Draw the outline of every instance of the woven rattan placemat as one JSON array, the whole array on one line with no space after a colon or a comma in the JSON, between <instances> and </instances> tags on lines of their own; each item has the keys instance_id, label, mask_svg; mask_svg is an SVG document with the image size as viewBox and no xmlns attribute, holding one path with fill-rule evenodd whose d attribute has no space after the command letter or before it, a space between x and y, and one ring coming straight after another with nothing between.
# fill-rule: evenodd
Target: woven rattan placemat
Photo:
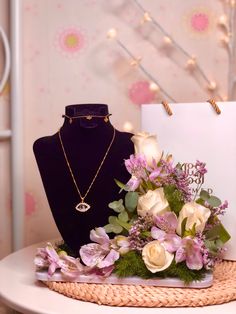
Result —
<instances>
[{"instance_id":1,"label":"woven rattan placemat","mask_svg":"<svg viewBox=\"0 0 236 314\"><path fill-rule=\"evenodd\" d=\"M195 307L225 303L236 299L236 262L225 261L215 266L214 274L214 281L212 287L200 289L186 288L169 288L149 286L126 285L96 284L60 282L45 282L49 288L71 298L105 305L114 306L152 307Z\"/></svg>"}]
</instances>

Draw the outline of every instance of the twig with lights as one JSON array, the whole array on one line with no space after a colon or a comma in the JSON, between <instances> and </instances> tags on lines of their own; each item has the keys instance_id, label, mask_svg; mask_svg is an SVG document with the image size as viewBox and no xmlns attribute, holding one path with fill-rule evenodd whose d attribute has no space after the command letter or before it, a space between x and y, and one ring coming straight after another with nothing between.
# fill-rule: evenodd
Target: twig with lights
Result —
<instances>
[{"instance_id":1,"label":"twig with lights","mask_svg":"<svg viewBox=\"0 0 236 314\"><path fill-rule=\"evenodd\" d=\"M152 23L164 36L163 38L164 42L165 43L170 46L171 45L173 46L185 55L188 59L186 65L188 69L193 70L198 70L200 74L204 80L207 84L207 89L212 92L215 92L215 96L216 96L220 99L218 100L223 100L222 96L217 92L216 93L217 86L216 82L209 79L201 67L197 62L196 57L191 55L160 25L144 8L139 2L138 0L133 0L142 12L143 13L143 17L141 21L141 24L148 22Z\"/></svg>"},{"instance_id":2,"label":"twig with lights","mask_svg":"<svg viewBox=\"0 0 236 314\"><path fill-rule=\"evenodd\" d=\"M117 30L113 28L107 32L107 37L116 41L116 42L131 58L131 60L130 65L139 67L140 70L149 78L151 82L149 86L150 90L154 91L155 92L162 92L168 99L169 100L175 103L176 101L161 85L158 80L149 73L144 67L141 63L141 57L137 57L137 59L130 51L117 37Z\"/></svg>"},{"instance_id":3,"label":"twig with lights","mask_svg":"<svg viewBox=\"0 0 236 314\"><path fill-rule=\"evenodd\" d=\"M236 57L236 45L235 40L234 31L236 27L235 22L236 24L236 2L235 0L231 0L229 1L225 1L229 11L228 16L224 14L219 17L218 24L224 34L221 39L221 43L226 47L228 54L229 61L228 72L228 99L233 99L234 93L234 89L236 85L235 63Z\"/></svg>"}]
</instances>

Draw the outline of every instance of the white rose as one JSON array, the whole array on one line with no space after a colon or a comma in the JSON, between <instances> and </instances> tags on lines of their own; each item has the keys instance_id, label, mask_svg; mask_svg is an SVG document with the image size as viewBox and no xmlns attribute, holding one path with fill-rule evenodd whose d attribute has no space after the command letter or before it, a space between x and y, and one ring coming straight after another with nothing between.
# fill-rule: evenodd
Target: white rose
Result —
<instances>
[{"instance_id":1,"label":"white rose","mask_svg":"<svg viewBox=\"0 0 236 314\"><path fill-rule=\"evenodd\" d=\"M151 134L146 132L140 132L133 136L131 139L134 143L135 153L139 153L144 155L146 158L148 164L151 165L152 163L153 157L157 162L161 159L162 153L157 142L157 139L155 134Z\"/></svg>"},{"instance_id":2,"label":"white rose","mask_svg":"<svg viewBox=\"0 0 236 314\"><path fill-rule=\"evenodd\" d=\"M150 190L145 194L139 197L137 207L137 212L139 216L144 216L147 214L153 215L154 216L158 214L162 214L167 211L169 210L169 205L164 193L164 189L162 188L158 188L154 191Z\"/></svg>"},{"instance_id":3,"label":"white rose","mask_svg":"<svg viewBox=\"0 0 236 314\"><path fill-rule=\"evenodd\" d=\"M180 236L181 234L181 225L183 220L187 217L187 219L185 229L187 230L191 230L195 223L195 229L197 232L201 232L205 229L205 225L211 213L210 209L195 202L189 202L184 205L181 210L179 214L178 221L177 232Z\"/></svg>"},{"instance_id":4,"label":"white rose","mask_svg":"<svg viewBox=\"0 0 236 314\"><path fill-rule=\"evenodd\" d=\"M150 242L143 247L142 253L142 257L145 264L148 269L153 273L159 272L169 267L173 260L174 256L174 254L170 253L169 252L165 250L164 246L157 240Z\"/></svg>"}]
</instances>

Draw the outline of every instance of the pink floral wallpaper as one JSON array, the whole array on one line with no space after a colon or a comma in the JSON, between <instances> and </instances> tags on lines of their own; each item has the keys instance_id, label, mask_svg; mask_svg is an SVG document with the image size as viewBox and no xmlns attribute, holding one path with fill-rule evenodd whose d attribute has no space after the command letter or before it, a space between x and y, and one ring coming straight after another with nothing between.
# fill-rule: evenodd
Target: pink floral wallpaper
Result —
<instances>
[{"instance_id":1,"label":"pink floral wallpaper","mask_svg":"<svg viewBox=\"0 0 236 314\"><path fill-rule=\"evenodd\" d=\"M161 87L178 102L204 101L217 91L224 100L227 96L227 82L228 60L227 51L222 45L218 21L225 11L223 1L217 0L162 1L158 0L139 1L172 38L165 36L147 20L149 15L144 16L135 1L113 0L109 1L103 0L63 0L22 0L23 32L24 133L25 187L25 246L38 241L57 237L58 235L45 195L32 150L33 143L37 138L52 134L60 127L65 106L72 104L93 102L108 104L112 115L112 122L118 129L136 131L140 125L140 104L160 102L164 98L159 87L150 84L150 78L138 66L140 62L147 72L159 82ZM9 143L0 141L0 216L0 258L10 253L11 231L11 196L9 184ZM0 130L9 126L9 85L8 83L0 97ZM138 60L133 60L115 41L107 39L107 30L116 27L120 41ZM0 0L0 23L8 31L8 1ZM196 59L210 81L210 86L201 78L195 76L191 70L196 64ZM192 56L190 60L173 46L173 39ZM0 65L2 69L2 54L0 49Z\"/></svg>"}]
</instances>

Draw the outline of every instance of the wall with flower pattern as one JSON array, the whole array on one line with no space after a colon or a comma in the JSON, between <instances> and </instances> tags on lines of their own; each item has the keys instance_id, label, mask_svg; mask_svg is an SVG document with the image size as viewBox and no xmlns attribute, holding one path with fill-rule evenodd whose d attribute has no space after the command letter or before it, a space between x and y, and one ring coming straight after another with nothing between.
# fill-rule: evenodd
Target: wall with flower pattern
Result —
<instances>
[{"instance_id":1,"label":"wall with flower pattern","mask_svg":"<svg viewBox=\"0 0 236 314\"><path fill-rule=\"evenodd\" d=\"M106 38L107 31L112 27L119 29L119 37L137 57L141 55L143 64L147 70L154 75L178 102L205 101L209 96L206 86L196 80L173 56L161 43L161 36L154 29L146 27L140 32L140 20L142 16L133 0L79 0L22 0L23 30L23 72L24 118L25 202L25 245L59 236L58 235L46 198L32 151L32 145L37 138L55 133L62 123L62 115L66 105L91 102L108 104L112 115L112 122L118 129L123 130L124 126L129 129L138 130L140 126L140 104L160 101L160 96L149 88L149 80L138 68L130 65L130 58L115 43ZM223 13L223 1L213 0L206 1L202 0L176 1L147 0L140 2L177 41L197 58L210 78L216 82L223 96L227 88L227 71L228 59L226 51L219 43L220 33L217 24L218 17ZM9 184L9 143L0 141L0 217L0 258L10 253L11 231L11 196ZM9 127L9 85L8 83L0 97L0 128ZM8 0L0 0L0 23L8 30ZM0 60L2 55L0 47ZM145 35L151 34L150 38Z\"/></svg>"}]
</instances>

